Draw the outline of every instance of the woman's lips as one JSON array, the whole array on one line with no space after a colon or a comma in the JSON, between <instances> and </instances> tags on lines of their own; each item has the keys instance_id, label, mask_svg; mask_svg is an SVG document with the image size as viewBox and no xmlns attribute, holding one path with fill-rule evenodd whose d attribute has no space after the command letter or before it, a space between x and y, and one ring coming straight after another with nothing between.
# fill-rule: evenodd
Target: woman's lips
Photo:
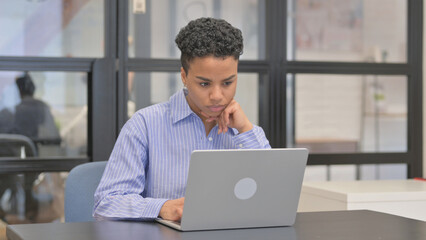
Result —
<instances>
[{"instance_id":1,"label":"woman's lips","mask_svg":"<svg viewBox=\"0 0 426 240\"><path fill-rule=\"evenodd\" d=\"M208 109L212 112L219 112L224 111L222 110L226 107L224 106L209 106Z\"/></svg>"}]
</instances>

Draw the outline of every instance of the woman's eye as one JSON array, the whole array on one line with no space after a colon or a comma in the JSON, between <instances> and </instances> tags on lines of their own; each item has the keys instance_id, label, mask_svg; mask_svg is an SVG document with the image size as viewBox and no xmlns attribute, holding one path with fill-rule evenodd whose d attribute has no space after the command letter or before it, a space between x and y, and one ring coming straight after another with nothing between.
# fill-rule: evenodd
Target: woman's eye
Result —
<instances>
[{"instance_id":1,"label":"woman's eye","mask_svg":"<svg viewBox=\"0 0 426 240\"><path fill-rule=\"evenodd\" d=\"M228 81L223 84L226 86L231 85L233 82L232 81Z\"/></svg>"},{"instance_id":2,"label":"woman's eye","mask_svg":"<svg viewBox=\"0 0 426 240\"><path fill-rule=\"evenodd\" d=\"M203 87L209 86L208 85L210 84L206 82L203 82L199 84Z\"/></svg>"}]
</instances>

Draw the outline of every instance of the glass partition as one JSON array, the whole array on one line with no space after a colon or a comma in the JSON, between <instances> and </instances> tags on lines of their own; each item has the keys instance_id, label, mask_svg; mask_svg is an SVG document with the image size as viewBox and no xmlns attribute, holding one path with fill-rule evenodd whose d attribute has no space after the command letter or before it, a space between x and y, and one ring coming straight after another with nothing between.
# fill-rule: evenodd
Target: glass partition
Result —
<instances>
[{"instance_id":1,"label":"glass partition","mask_svg":"<svg viewBox=\"0 0 426 240\"><path fill-rule=\"evenodd\" d=\"M355 75L298 74L294 77L295 94L294 99L295 110L294 115L294 145L309 148L311 153L344 153L367 152L407 152L407 76Z\"/></svg>"},{"instance_id":2,"label":"glass partition","mask_svg":"<svg viewBox=\"0 0 426 240\"><path fill-rule=\"evenodd\" d=\"M253 60L265 58L265 23L264 1L258 0L234 0L230 1L220 0L177 0L173 1L165 0L146 0L142 1L134 0L129 2L129 33L128 40L129 46L128 53L130 58L180 58L180 52L174 41L176 36L181 28L185 26L189 21L202 17L212 17L224 19L242 31L244 40L244 53L241 57L242 60Z\"/></svg>"},{"instance_id":3,"label":"glass partition","mask_svg":"<svg viewBox=\"0 0 426 240\"><path fill-rule=\"evenodd\" d=\"M59 0L37 1L0 1L0 56L24 56L55 57L104 57L104 0L65 1Z\"/></svg>"},{"instance_id":4,"label":"glass partition","mask_svg":"<svg viewBox=\"0 0 426 240\"><path fill-rule=\"evenodd\" d=\"M366 62L407 62L407 1L395 0L288 0L290 14L288 14L288 32L287 51L289 60L314 61L343 61Z\"/></svg>"},{"instance_id":5,"label":"glass partition","mask_svg":"<svg viewBox=\"0 0 426 240\"><path fill-rule=\"evenodd\" d=\"M40 173L10 174L0 174L0 219L9 224L40 223L64 221L64 185L69 172L42 172Z\"/></svg>"},{"instance_id":6,"label":"glass partition","mask_svg":"<svg viewBox=\"0 0 426 240\"><path fill-rule=\"evenodd\" d=\"M87 156L88 116L88 90L87 73L83 72L16 72L0 71L0 136L1 141L0 152L0 157L22 156L23 153L27 156L45 157L52 156L81 157ZM27 146L24 152L20 151L22 146Z\"/></svg>"}]
</instances>

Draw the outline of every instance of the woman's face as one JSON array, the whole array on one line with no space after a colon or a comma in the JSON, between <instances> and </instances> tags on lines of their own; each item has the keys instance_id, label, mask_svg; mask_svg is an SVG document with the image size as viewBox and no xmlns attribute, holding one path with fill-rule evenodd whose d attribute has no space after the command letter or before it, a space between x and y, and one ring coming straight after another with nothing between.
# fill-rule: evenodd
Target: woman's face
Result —
<instances>
[{"instance_id":1,"label":"woman's face","mask_svg":"<svg viewBox=\"0 0 426 240\"><path fill-rule=\"evenodd\" d=\"M192 110L203 119L201 112L202 112L211 117L215 117L219 115L227 105L231 102L235 95L236 91L237 81L238 61L232 56L224 58L219 58L212 56L194 58L189 64L188 75L181 67L181 75L183 83L187 87L188 91L187 100Z\"/></svg>"}]
</instances>

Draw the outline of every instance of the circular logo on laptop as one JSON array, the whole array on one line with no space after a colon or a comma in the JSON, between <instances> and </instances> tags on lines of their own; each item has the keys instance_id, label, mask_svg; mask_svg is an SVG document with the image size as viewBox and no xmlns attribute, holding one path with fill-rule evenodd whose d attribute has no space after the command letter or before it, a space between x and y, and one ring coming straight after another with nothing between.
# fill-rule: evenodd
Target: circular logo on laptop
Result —
<instances>
[{"instance_id":1,"label":"circular logo on laptop","mask_svg":"<svg viewBox=\"0 0 426 240\"><path fill-rule=\"evenodd\" d=\"M237 182L234 188L234 193L237 198L241 200L246 200L251 198L252 197L253 197L257 190L257 185L255 180L251 178L243 178Z\"/></svg>"}]
</instances>

